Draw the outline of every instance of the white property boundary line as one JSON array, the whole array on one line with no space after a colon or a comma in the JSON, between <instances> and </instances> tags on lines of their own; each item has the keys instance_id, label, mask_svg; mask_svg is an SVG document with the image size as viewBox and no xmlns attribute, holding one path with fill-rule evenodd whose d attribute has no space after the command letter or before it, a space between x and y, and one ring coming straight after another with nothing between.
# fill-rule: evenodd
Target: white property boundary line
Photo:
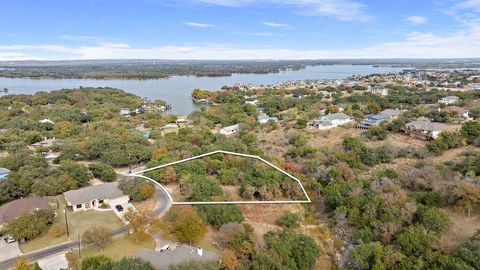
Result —
<instances>
[{"instance_id":1,"label":"white property boundary line","mask_svg":"<svg viewBox=\"0 0 480 270\"><path fill-rule=\"evenodd\" d=\"M196 156L177 161L132 173L128 176L140 177L152 182L156 185L163 189L163 190L167 195L172 205L204 205L227 204L282 204L305 203L311 203L310 198L300 180L266 160L258 156L227 151L221 150L215 150L217 151L210 152ZM274 168L283 174L296 181L300 186L307 200L300 200L286 201L282 200L278 201L235 201L193 202L175 202L169 192L158 182L148 177L143 175L143 173L163 168L182 163L201 158L209 156L215 154L222 154L245 157L259 160L265 163Z\"/></svg>"}]
</instances>

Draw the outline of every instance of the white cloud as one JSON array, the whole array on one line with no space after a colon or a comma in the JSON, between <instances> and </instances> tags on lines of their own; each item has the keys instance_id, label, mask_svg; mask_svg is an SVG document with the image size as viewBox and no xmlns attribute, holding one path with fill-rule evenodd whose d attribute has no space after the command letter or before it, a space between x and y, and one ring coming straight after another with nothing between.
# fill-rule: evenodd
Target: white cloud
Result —
<instances>
[{"instance_id":1,"label":"white cloud","mask_svg":"<svg viewBox=\"0 0 480 270\"><path fill-rule=\"evenodd\" d=\"M202 23L194 22L184 22L184 24L191 27L200 28L212 28L217 26L213 24Z\"/></svg>"},{"instance_id":2,"label":"white cloud","mask_svg":"<svg viewBox=\"0 0 480 270\"><path fill-rule=\"evenodd\" d=\"M74 35L62 35L58 37L59 39L72 41L75 40L92 41L98 41L101 39L99 38L94 36L90 36Z\"/></svg>"},{"instance_id":3,"label":"white cloud","mask_svg":"<svg viewBox=\"0 0 480 270\"><path fill-rule=\"evenodd\" d=\"M468 0L466 1L462 1L458 3L453 7L456 9L475 9L478 11L480 11L480 0Z\"/></svg>"},{"instance_id":4,"label":"white cloud","mask_svg":"<svg viewBox=\"0 0 480 270\"><path fill-rule=\"evenodd\" d=\"M374 17L365 12L366 5L354 0L259 0L255 1L251 0L193 0L194 2L215 5L233 7L242 7L255 4L263 4L281 6L286 6L293 9L296 12L302 15L311 16L319 16L335 18L335 19L343 21L365 21L370 20Z\"/></svg>"},{"instance_id":5,"label":"white cloud","mask_svg":"<svg viewBox=\"0 0 480 270\"><path fill-rule=\"evenodd\" d=\"M420 16L409 16L411 17L404 18L403 21L407 22L413 25L420 25L426 23L428 19L426 17Z\"/></svg>"},{"instance_id":6,"label":"white cloud","mask_svg":"<svg viewBox=\"0 0 480 270\"><path fill-rule=\"evenodd\" d=\"M243 6L246 4L252 3L254 1L248 0L195 0L195 2L203 3L208 4L223 6L232 7L236 7Z\"/></svg>"},{"instance_id":7,"label":"white cloud","mask_svg":"<svg viewBox=\"0 0 480 270\"><path fill-rule=\"evenodd\" d=\"M263 24L270 27L279 28L289 28L292 27L288 24L279 23L271 22L263 22Z\"/></svg>"},{"instance_id":8,"label":"white cloud","mask_svg":"<svg viewBox=\"0 0 480 270\"><path fill-rule=\"evenodd\" d=\"M66 46L52 44L42 45L0 45L0 60L55 59L146 59L218 59L227 60L256 59L313 59L336 58L473 58L480 57L480 23L470 25L469 28L447 35L440 35L432 33L413 32L407 35L405 39L400 41L379 43L369 47L360 47L341 50L300 50L284 48L264 47L243 47L226 44L211 44L200 46L182 46L174 45L158 47L140 48L123 43L100 43L87 46L72 45Z\"/></svg>"}]
</instances>

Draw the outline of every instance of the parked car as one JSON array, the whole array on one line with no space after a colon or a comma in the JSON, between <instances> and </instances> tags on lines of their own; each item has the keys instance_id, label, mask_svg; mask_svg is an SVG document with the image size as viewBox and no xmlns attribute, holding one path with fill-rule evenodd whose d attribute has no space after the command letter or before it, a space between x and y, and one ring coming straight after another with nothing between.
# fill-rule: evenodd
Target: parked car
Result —
<instances>
[{"instance_id":1,"label":"parked car","mask_svg":"<svg viewBox=\"0 0 480 270\"><path fill-rule=\"evenodd\" d=\"M115 207L118 212L122 212L124 210L122 206L120 205L116 205Z\"/></svg>"},{"instance_id":2,"label":"parked car","mask_svg":"<svg viewBox=\"0 0 480 270\"><path fill-rule=\"evenodd\" d=\"M6 236L8 237L4 237L4 241L9 244L12 243L16 242L15 238L11 236Z\"/></svg>"},{"instance_id":3,"label":"parked car","mask_svg":"<svg viewBox=\"0 0 480 270\"><path fill-rule=\"evenodd\" d=\"M164 245L160 250L160 252L167 251L167 250L171 250L171 249L170 245L166 244L168 245Z\"/></svg>"}]
</instances>

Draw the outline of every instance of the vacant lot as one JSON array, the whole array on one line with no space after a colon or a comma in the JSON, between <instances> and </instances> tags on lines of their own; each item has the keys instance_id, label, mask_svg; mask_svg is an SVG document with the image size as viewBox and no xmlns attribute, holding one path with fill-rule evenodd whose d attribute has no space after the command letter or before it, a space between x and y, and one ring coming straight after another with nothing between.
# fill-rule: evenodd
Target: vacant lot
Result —
<instances>
[{"instance_id":1,"label":"vacant lot","mask_svg":"<svg viewBox=\"0 0 480 270\"><path fill-rule=\"evenodd\" d=\"M444 209L450 218L453 224L449 231L442 235L439 241L439 245L441 249L447 252L452 252L461 244L467 241L471 237L473 236L476 231L480 230L480 211L473 212L470 217L463 214L457 212L452 209Z\"/></svg>"}]
</instances>

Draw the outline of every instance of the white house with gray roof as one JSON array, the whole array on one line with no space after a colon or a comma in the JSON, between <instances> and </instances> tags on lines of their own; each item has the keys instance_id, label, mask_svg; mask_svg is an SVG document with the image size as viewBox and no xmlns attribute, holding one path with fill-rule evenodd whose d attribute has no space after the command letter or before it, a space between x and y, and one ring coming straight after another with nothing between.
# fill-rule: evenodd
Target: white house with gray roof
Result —
<instances>
[{"instance_id":1,"label":"white house with gray roof","mask_svg":"<svg viewBox=\"0 0 480 270\"><path fill-rule=\"evenodd\" d=\"M413 121L406 124L404 128L403 127L404 132L412 137L419 139L427 140L436 139L441 132L449 130L453 128L453 127L442 123L426 121L424 120L416 120L418 121Z\"/></svg>"},{"instance_id":2,"label":"white house with gray roof","mask_svg":"<svg viewBox=\"0 0 480 270\"><path fill-rule=\"evenodd\" d=\"M10 170L6 168L0 167L0 180L7 177L10 172Z\"/></svg>"},{"instance_id":3,"label":"white house with gray roof","mask_svg":"<svg viewBox=\"0 0 480 270\"><path fill-rule=\"evenodd\" d=\"M238 124L234 125L221 128L219 132L221 133L219 134L230 135L236 133L240 131L240 125Z\"/></svg>"},{"instance_id":4,"label":"white house with gray roof","mask_svg":"<svg viewBox=\"0 0 480 270\"><path fill-rule=\"evenodd\" d=\"M309 123L309 127L312 128L323 130L332 128L343 125L345 124L353 121L353 118L343 113L332 113L334 114L329 114L324 116L319 119L314 120L310 122Z\"/></svg>"},{"instance_id":5,"label":"white house with gray roof","mask_svg":"<svg viewBox=\"0 0 480 270\"><path fill-rule=\"evenodd\" d=\"M439 103L447 105L454 104L459 101L459 97L455 96L448 96L444 97L438 100L438 104Z\"/></svg>"},{"instance_id":6,"label":"white house with gray roof","mask_svg":"<svg viewBox=\"0 0 480 270\"><path fill-rule=\"evenodd\" d=\"M118 183L106 183L104 184L96 185L83 188L75 190L68 191L64 193L64 196L68 207L74 212L82 210L95 209L104 203L107 205L111 206L128 204L129 196L124 194L123 191L118 188Z\"/></svg>"}]
</instances>

